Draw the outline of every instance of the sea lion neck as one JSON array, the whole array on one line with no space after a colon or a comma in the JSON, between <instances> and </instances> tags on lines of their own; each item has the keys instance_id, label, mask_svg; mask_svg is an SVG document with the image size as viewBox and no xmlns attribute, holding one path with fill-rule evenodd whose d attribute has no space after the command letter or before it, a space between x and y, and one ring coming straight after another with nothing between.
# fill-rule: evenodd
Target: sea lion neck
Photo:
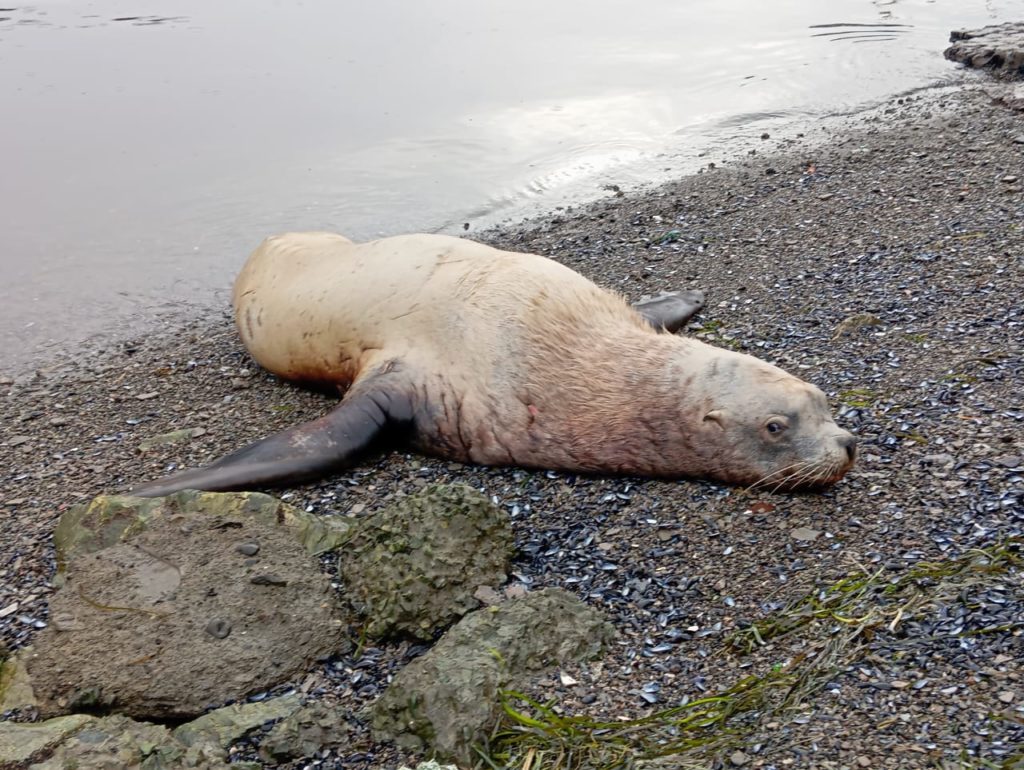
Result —
<instances>
[{"instance_id":1,"label":"sea lion neck","mask_svg":"<svg viewBox=\"0 0 1024 770\"><path fill-rule=\"evenodd\" d=\"M530 455L558 453L567 467L588 470L612 469L618 472L660 476L673 474L681 454L694 453L693 432L689 428L705 405L687 404L681 394L693 376L679 377L694 350L694 341L640 327L623 329L621 323L616 334L596 334L560 351L558 367L531 366L518 396L532 413L526 439L515 449L526 456L518 462L535 466Z\"/></svg>"}]
</instances>

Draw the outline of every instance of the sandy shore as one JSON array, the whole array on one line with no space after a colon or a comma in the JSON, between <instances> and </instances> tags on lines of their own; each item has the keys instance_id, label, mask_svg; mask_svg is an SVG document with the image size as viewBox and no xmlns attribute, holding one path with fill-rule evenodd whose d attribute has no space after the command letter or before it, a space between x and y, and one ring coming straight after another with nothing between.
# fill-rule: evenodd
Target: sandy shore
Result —
<instances>
[{"instance_id":1,"label":"sandy shore","mask_svg":"<svg viewBox=\"0 0 1024 770\"><path fill-rule=\"evenodd\" d=\"M828 650L829 665L814 670L795 699L748 713L737 739L693 750L692 761L750 767L982 767L981 760L1001 763L1024 743L1024 591L1016 565L962 584L910 573L912 566L994 546L1024 530L1024 121L976 88L942 96L894 100L878 117L854 118L838 139L814 148L795 136L765 138L745 160L715 167L653 191L626 194L483 236L499 246L549 255L633 299L662 289L700 287L709 295L708 307L688 333L763 357L821 386L862 445L858 468L824 495L751 495L709 483L606 479L466 466L395 453L328 481L287 491L288 498L319 513L363 512L433 480L464 481L484 490L512 512L517 536L516 579L533 586L562 585L606 612L621 631L618 643L602 663L566 671L579 684L566 686L556 676L535 683L534 696L556 699L567 712L631 718L731 687L744 677L793 671ZM9 647L21 647L46 620L53 521L70 505L164 474L171 465L192 466L327 409L333 400L284 385L255 367L237 341L226 312L100 351L79 351L79 360L0 384L0 513L6 525L0 544L0 634ZM840 613L818 615L799 629L739 654L732 636L859 569L904 584L919 598L897 607L877 599L880 620L838 648L827 645L850 626ZM390 644L317 669L314 694L352 715L374 699L410 648ZM394 756L361 733L349 749L325 759L321 767L383 767ZM140 452L144 439L182 428L203 429L188 442Z\"/></svg>"}]
</instances>

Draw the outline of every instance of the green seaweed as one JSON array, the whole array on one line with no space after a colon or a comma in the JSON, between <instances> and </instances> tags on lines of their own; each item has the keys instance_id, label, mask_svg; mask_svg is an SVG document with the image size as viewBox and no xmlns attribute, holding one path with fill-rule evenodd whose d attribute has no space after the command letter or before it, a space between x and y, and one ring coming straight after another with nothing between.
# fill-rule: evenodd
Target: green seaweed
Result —
<instances>
[{"instance_id":1,"label":"green seaweed","mask_svg":"<svg viewBox=\"0 0 1024 770\"><path fill-rule=\"evenodd\" d=\"M985 549L974 549L955 559L921 562L895 577L880 569L873 572L861 570L812 592L726 638L726 648L740 657L785 635L814 630L812 652L799 654L784 665L775 663L762 675L747 676L731 687L705 697L637 719L614 721L562 714L553 702L542 704L517 691L501 692L502 718L491 737L488 751L479 748L481 767L538 770L624 770L661 757L673 757L672 768L706 767L710 758L732 748L745 746L760 723L795 710L817 692L837 670L859 658L873 634L896 626L942 601L965 601L965 589L984 583L986 578L1024 567L1024 538L1014 537ZM985 633L1013 633L1024 621L995 628L961 632L963 636ZM1000 764L975 764L968 767L1019 770L1021 756Z\"/></svg>"}]
</instances>

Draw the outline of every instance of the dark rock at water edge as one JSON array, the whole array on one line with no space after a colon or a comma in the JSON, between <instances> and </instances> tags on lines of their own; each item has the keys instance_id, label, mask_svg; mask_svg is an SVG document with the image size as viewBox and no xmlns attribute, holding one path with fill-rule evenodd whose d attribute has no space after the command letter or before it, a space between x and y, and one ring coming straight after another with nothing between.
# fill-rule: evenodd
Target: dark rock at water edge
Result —
<instances>
[{"instance_id":1,"label":"dark rock at water edge","mask_svg":"<svg viewBox=\"0 0 1024 770\"><path fill-rule=\"evenodd\" d=\"M499 585L504 582L513 550L513 536L508 515L480 493L465 485L432 485L359 522L358 530L339 557L348 599L367 619L366 632L373 637L403 634L430 640L435 630L442 628L481 604L474 596L478 587Z\"/></svg>"},{"instance_id":2,"label":"dark rock at water edge","mask_svg":"<svg viewBox=\"0 0 1024 770\"><path fill-rule=\"evenodd\" d=\"M300 541L299 528L285 516L267 521L265 506L248 496L221 495L219 502L226 513L216 516L199 506L143 502L133 509L130 498L102 498L60 525L63 586L50 598L50 624L36 639L35 649L26 661L41 714L48 716L79 710L120 713L140 718L189 718L217 705L281 684L306 671L313 661L345 647L337 605L328 579ZM253 560L236 551L238 541L260 542L260 556Z\"/></svg>"},{"instance_id":3,"label":"dark rock at water edge","mask_svg":"<svg viewBox=\"0 0 1024 770\"><path fill-rule=\"evenodd\" d=\"M947 59L962 63L968 67L988 69L998 76L1010 79L1024 78L1024 21L987 26L979 29L952 31L950 38L952 45L945 50L944 54Z\"/></svg>"},{"instance_id":4,"label":"dark rock at water edge","mask_svg":"<svg viewBox=\"0 0 1024 770\"><path fill-rule=\"evenodd\" d=\"M500 690L521 684L528 675L550 666L594 657L613 638L614 630L601 614L561 589L550 588L470 614L449 630L431 650L404 668L374 706L372 727L376 738L395 742L401 748L412 751L433 751L437 756L469 764L478 757L472 747L484 744L501 711Z\"/></svg>"}]
</instances>

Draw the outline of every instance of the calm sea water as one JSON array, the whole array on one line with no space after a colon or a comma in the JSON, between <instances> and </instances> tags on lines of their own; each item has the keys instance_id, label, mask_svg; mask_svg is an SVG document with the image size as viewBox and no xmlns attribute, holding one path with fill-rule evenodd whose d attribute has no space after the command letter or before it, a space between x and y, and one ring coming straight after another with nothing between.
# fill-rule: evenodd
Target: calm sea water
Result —
<instances>
[{"instance_id":1,"label":"calm sea water","mask_svg":"<svg viewBox=\"0 0 1024 770\"><path fill-rule=\"evenodd\" d=\"M737 133L755 136L767 125L810 125L821 116L862 106L956 72L940 55L952 28L1024 18L1024 0L629 0L519 0L515 2L376 0L372 3L280 0L50 0L23 5L17 0L0 0L0 358L12 369L96 335L142 326L165 311L225 305L232 277L250 249L266 234L289 229L335 229L358 239L415 230L440 230L558 204L572 197L598 195L603 182L684 167L702 145Z\"/></svg>"}]
</instances>

